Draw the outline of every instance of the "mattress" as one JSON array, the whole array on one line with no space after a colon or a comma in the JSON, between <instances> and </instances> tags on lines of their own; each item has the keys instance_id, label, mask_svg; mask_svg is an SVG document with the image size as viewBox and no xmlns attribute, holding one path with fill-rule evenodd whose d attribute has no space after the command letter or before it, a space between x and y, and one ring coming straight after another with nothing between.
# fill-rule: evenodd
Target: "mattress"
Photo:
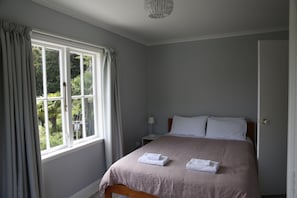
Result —
<instances>
[{"instance_id":1,"label":"mattress","mask_svg":"<svg viewBox=\"0 0 297 198\"><path fill-rule=\"evenodd\" d=\"M102 194L108 186L116 184L121 184L126 186L133 190L144 192L162 198L198 198L238 198L256 198L260 197L258 181L256 160L253 145L246 141L224 140L201 138L178 137L172 136L164 136L136 150L114 163L107 171L104 175L100 183L99 192ZM220 168L216 174L205 172L194 171L186 169L186 163L192 158L206 159L220 162ZM168 156L170 160L165 166L158 166L138 163L137 159L146 152L158 153Z\"/></svg>"}]
</instances>

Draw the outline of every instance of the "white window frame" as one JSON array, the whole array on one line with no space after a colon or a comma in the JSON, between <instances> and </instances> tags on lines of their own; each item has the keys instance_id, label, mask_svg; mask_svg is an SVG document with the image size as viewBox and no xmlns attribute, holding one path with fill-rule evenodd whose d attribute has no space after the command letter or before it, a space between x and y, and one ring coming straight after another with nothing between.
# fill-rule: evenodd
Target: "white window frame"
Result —
<instances>
[{"instance_id":1,"label":"white window frame","mask_svg":"<svg viewBox=\"0 0 297 198\"><path fill-rule=\"evenodd\" d=\"M70 149L75 149L78 147L86 145L98 140L102 139L102 108L101 85L101 69L103 49L101 47L65 38L33 31L32 38L32 46L40 46L45 48L59 50L60 74L60 88L61 96L56 98L61 100L62 109L61 110L63 122L63 143L65 144L48 149L41 151L42 159L54 156ZM72 98L71 93L70 56L71 51L82 55L81 58L85 55L92 56L93 62L92 69L93 74L92 78L93 88L93 93L92 95L94 107L94 134L88 137L84 136L79 140L74 140L72 122L72 107L71 102ZM89 96L83 95L83 90L81 90L81 99L87 98ZM47 87L44 80L44 66L43 69L43 86ZM47 96L42 98L38 98L37 100L48 100ZM48 132L46 132L47 136L47 141L49 142ZM81 87L83 87L82 83L83 79L81 79ZM62 86L66 81L66 87ZM42 60L43 64L45 64L45 60ZM49 121L45 119L47 123Z\"/></svg>"}]
</instances>

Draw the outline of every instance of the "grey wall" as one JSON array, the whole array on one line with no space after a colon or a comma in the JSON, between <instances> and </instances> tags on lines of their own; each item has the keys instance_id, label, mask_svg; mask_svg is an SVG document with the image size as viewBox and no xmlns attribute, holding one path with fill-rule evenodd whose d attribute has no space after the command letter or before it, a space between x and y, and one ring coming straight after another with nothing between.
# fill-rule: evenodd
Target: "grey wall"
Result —
<instances>
[{"instance_id":1,"label":"grey wall","mask_svg":"<svg viewBox=\"0 0 297 198\"><path fill-rule=\"evenodd\" d=\"M183 115L201 115L205 114L209 115L228 116L243 116L253 121L257 120L257 42L260 38L261 40L276 39L287 39L289 33L285 32L281 32L217 39L181 43L157 46L150 47L147 55L148 85L148 113L156 116L156 123L153 130L157 133L163 133L167 131L167 118L176 114Z\"/></svg>"},{"instance_id":2,"label":"grey wall","mask_svg":"<svg viewBox=\"0 0 297 198\"><path fill-rule=\"evenodd\" d=\"M65 198L82 189L86 187L86 185L90 184L90 181L94 181L98 180L100 176L104 173L104 169L101 168L105 166L105 160L103 144L102 143L98 144L91 144L84 148L59 157L53 160L43 162L44 177L45 189L47 198L63 197Z\"/></svg>"},{"instance_id":3,"label":"grey wall","mask_svg":"<svg viewBox=\"0 0 297 198\"><path fill-rule=\"evenodd\" d=\"M122 37L104 30L46 8L34 3L30 0L0 0L0 18L29 26L47 32L90 43L114 48L118 51L119 57L119 67L123 125L125 152L129 152L135 148L135 143L146 133L146 116L147 108L146 91L145 52L146 48L142 45L126 39ZM68 197L101 177L105 169L104 163L103 146L102 142L97 144L73 153L63 158L59 158L43 163L43 169L45 177L45 187L47 198L63 198Z\"/></svg>"}]
</instances>

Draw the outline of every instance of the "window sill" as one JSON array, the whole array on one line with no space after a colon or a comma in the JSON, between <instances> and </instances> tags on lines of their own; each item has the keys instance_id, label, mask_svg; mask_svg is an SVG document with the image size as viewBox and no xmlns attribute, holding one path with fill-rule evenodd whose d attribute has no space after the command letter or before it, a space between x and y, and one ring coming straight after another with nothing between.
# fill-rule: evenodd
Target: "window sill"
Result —
<instances>
[{"instance_id":1,"label":"window sill","mask_svg":"<svg viewBox=\"0 0 297 198\"><path fill-rule=\"evenodd\" d=\"M57 151L42 155L41 157L42 161L42 163L45 163L50 161L64 156L76 151L86 148L95 144L103 142L103 138L97 138L92 140L80 143L67 148L61 149Z\"/></svg>"}]
</instances>

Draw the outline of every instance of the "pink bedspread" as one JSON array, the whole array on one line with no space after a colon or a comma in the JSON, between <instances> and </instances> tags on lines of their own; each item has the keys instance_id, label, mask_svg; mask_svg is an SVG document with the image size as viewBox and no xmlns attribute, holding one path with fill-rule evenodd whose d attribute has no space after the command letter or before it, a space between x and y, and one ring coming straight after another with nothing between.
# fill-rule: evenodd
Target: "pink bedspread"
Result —
<instances>
[{"instance_id":1,"label":"pink bedspread","mask_svg":"<svg viewBox=\"0 0 297 198\"><path fill-rule=\"evenodd\" d=\"M154 195L161 198L242 198L256 198L260 197L258 182L256 160L252 144L243 141L223 140L217 140L211 139L164 136L136 150L114 163L105 174L102 179L99 190L102 194L108 186L115 184L122 184L134 190L141 191ZM192 158L196 158L212 160L220 162L221 166L218 172L215 174L204 172L186 170L186 163ZM137 159L146 152L160 153L169 157L170 161L165 167L138 163Z\"/></svg>"}]
</instances>

